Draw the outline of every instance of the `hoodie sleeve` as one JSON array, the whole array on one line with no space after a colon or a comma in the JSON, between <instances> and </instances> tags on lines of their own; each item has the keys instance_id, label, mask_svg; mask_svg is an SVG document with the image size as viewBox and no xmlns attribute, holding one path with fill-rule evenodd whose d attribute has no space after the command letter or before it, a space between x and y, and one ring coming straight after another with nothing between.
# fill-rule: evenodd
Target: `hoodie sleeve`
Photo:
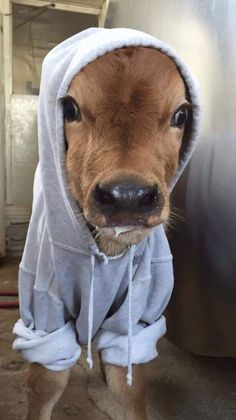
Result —
<instances>
[{"instance_id":1,"label":"hoodie sleeve","mask_svg":"<svg viewBox=\"0 0 236 420\"><path fill-rule=\"evenodd\" d=\"M34 362L40 363L48 369L58 371L66 369L74 365L80 356L81 349L77 341L77 337L74 322L70 319L60 298L52 262L50 244L44 228L38 254L37 268L34 273L32 262L29 258L29 251L25 254L27 258L23 256L19 271L19 284L20 314L21 318L16 323L12 332L18 337L14 340L13 349L21 351L24 358L31 363ZM32 232L30 228L27 240L26 248L28 248L30 239ZM32 257L35 251L35 244L31 251Z\"/></svg>"},{"instance_id":2,"label":"hoodie sleeve","mask_svg":"<svg viewBox=\"0 0 236 420\"><path fill-rule=\"evenodd\" d=\"M172 257L167 239L162 225L155 231L148 250L150 259L146 254L146 260L139 269L139 275L136 275L133 280L132 293L132 343L131 360L132 364L145 363L155 358L158 354L156 348L157 341L166 333L166 323L165 318L162 314L170 298L173 287L173 276ZM128 298L127 296L118 312L109 319L105 320L100 330L97 335L97 347L101 352L103 362L119 365L124 367L128 366L128 357L129 349L127 328L123 327L127 325L128 307Z\"/></svg>"}]
</instances>

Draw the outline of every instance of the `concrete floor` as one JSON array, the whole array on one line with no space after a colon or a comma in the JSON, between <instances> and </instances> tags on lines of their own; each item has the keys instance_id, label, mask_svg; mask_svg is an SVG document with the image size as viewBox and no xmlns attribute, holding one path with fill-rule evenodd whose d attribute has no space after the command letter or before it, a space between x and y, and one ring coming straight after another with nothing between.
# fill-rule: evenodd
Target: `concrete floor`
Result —
<instances>
[{"instance_id":1,"label":"concrete floor","mask_svg":"<svg viewBox=\"0 0 236 420\"><path fill-rule=\"evenodd\" d=\"M148 391L148 407L150 420L236 420L236 359L220 359L196 357L181 350L163 338L158 344L159 358L147 365ZM93 371L88 371L84 355L73 369L69 385L54 411L53 420L79 419L84 420L104 420L109 419L122 420L121 410L117 402L112 398L102 380L96 355L94 353L95 365ZM12 336L11 331L13 325L18 316L18 309L0 309L0 420L24 420L26 411L25 380L27 366L19 354L15 353L11 350ZM6 290L17 288L17 259L0 259L0 288Z\"/></svg>"}]
</instances>

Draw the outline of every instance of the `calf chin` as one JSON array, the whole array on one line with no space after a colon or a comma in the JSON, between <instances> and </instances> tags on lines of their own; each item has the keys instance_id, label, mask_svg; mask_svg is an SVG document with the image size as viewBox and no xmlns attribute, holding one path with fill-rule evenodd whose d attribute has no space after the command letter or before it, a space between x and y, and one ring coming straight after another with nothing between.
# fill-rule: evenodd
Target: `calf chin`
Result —
<instances>
[{"instance_id":1,"label":"calf chin","mask_svg":"<svg viewBox=\"0 0 236 420\"><path fill-rule=\"evenodd\" d=\"M129 231L122 233L117 234L115 231L116 228L106 228L96 229L94 232L94 236L97 243L101 251L106 253L106 255L110 256L114 256L120 254L125 251L127 247L132 245L137 244L147 237L150 232L151 232L151 228L140 228L136 227Z\"/></svg>"},{"instance_id":2,"label":"calf chin","mask_svg":"<svg viewBox=\"0 0 236 420\"><path fill-rule=\"evenodd\" d=\"M139 243L150 233L151 228L167 220L169 212L169 185L178 167L179 153L184 132L184 125L175 126L177 111L187 103L185 85L174 61L161 52L151 48L139 47L130 47L117 49L102 56L90 63L72 80L65 103L73 99L72 111L76 108L75 116L79 115L79 119L67 114L65 109L65 134L68 148L67 153L66 164L72 193L79 205L98 245L108 256L120 253L128 246ZM127 226L133 228L119 233L115 228ZM139 196L139 189L143 193Z\"/></svg>"}]
</instances>

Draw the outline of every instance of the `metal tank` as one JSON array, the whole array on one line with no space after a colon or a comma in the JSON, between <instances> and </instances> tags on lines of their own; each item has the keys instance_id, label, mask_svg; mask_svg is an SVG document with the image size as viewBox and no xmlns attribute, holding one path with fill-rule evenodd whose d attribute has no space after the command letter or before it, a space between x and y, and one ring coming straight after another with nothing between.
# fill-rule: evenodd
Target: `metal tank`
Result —
<instances>
[{"instance_id":1,"label":"metal tank","mask_svg":"<svg viewBox=\"0 0 236 420\"><path fill-rule=\"evenodd\" d=\"M236 351L236 157L236 0L144 0L111 0L106 27L131 27L145 31L172 45L180 54L200 83L203 118L199 145L191 161L177 185L172 196L172 204L181 217L177 217L173 227L167 230L174 258L175 284L174 291L166 314L169 339L181 347L200 355L236 357Z\"/></svg>"}]
</instances>

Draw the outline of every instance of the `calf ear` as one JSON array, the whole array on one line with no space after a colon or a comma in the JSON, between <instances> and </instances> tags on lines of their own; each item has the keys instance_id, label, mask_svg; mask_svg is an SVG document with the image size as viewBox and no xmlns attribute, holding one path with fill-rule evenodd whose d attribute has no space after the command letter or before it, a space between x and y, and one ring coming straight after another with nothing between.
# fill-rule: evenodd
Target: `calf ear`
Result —
<instances>
[{"instance_id":1,"label":"calf ear","mask_svg":"<svg viewBox=\"0 0 236 420\"><path fill-rule=\"evenodd\" d=\"M180 156L182 156L185 151L186 150L188 146L189 140L192 136L192 111L190 108L189 113L189 115L188 120L185 126L182 142L180 150Z\"/></svg>"},{"instance_id":2,"label":"calf ear","mask_svg":"<svg viewBox=\"0 0 236 420\"><path fill-rule=\"evenodd\" d=\"M68 143L66 138L65 127L65 123L64 116L63 114L64 129L63 133L64 137L64 149L66 155L68 148ZM62 107L63 107L63 102L65 98L64 97L60 99L59 100L59 101Z\"/></svg>"},{"instance_id":3,"label":"calf ear","mask_svg":"<svg viewBox=\"0 0 236 420\"><path fill-rule=\"evenodd\" d=\"M64 141L65 153L67 153L68 149L68 144L65 131L65 126L64 128Z\"/></svg>"},{"instance_id":4,"label":"calf ear","mask_svg":"<svg viewBox=\"0 0 236 420\"><path fill-rule=\"evenodd\" d=\"M64 135L65 141L65 153L67 153L68 149L68 144L65 136Z\"/></svg>"},{"instance_id":5,"label":"calf ear","mask_svg":"<svg viewBox=\"0 0 236 420\"><path fill-rule=\"evenodd\" d=\"M189 116L187 122L185 126L184 131L182 142L180 150L180 157L183 155L188 146L189 139L192 137L192 128L193 110L190 105L189 109L188 107ZM185 95L186 99L189 103L190 104L192 103L191 98L184 80L185 88Z\"/></svg>"}]
</instances>

